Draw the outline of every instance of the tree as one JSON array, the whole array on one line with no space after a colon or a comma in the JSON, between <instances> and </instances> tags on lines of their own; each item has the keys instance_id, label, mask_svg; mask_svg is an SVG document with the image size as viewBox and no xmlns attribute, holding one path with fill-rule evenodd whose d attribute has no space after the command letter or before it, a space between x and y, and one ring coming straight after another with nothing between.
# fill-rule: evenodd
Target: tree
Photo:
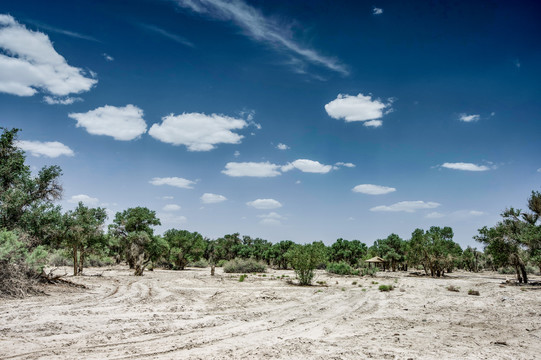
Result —
<instances>
[{"instance_id":1,"label":"tree","mask_svg":"<svg viewBox=\"0 0 541 360\"><path fill-rule=\"evenodd\" d=\"M329 255L330 261L335 262L340 262L344 261L348 263L352 266L357 266L360 259L366 255L368 250L366 245L358 240L354 240L350 241L339 238L329 247Z\"/></svg>"},{"instance_id":2,"label":"tree","mask_svg":"<svg viewBox=\"0 0 541 360\"><path fill-rule=\"evenodd\" d=\"M325 261L325 246L320 242L317 243L301 245L296 244L289 249L286 255L286 257L293 268L299 280L299 285L310 285L314 276L314 271L318 265Z\"/></svg>"},{"instance_id":3,"label":"tree","mask_svg":"<svg viewBox=\"0 0 541 360\"><path fill-rule=\"evenodd\" d=\"M191 233L190 231L171 229L165 232L163 236L164 240L168 243L169 249L169 261L178 269L183 270L189 262L193 262L199 260L204 253L206 245L202 235L196 232Z\"/></svg>"},{"instance_id":4,"label":"tree","mask_svg":"<svg viewBox=\"0 0 541 360\"><path fill-rule=\"evenodd\" d=\"M296 244L290 240L284 240L277 243L273 244L269 250L269 257L274 265L281 269L288 269L288 259L286 255L290 248L291 248Z\"/></svg>"},{"instance_id":5,"label":"tree","mask_svg":"<svg viewBox=\"0 0 541 360\"><path fill-rule=\"evenodd\" d=\"M384 259L391 267L392 271L396 271L399 265L405 263L405 252L406 246L404 241L396 234L391 234L385 239L380 239L376 240L370 250L373 255L378 256Z\"/></svg>"},{"instance_id":6,"label":"tree","mask_svg":"<svg viewBox=\"0 0 541 360\"><path fill-rule=\"evenodd\" d=\"M108 227L111 234L119 239L126 259L130 267L135 269L135 276L142 276L145 267L152 261L156 261L166 250L167 243L160 238L154 236L152 226L161 225L160 220L156 217L156 213L145 207L128 208L122 212L117 212L113 223ZM163 251L160 255L159 251Z\"/></svg>"},{"instance_id":7,"label":"tree","mask_svg":"<svg viewBox=\"0 0 541 360\"><path fill-rule=\"evenodd\" d=\"M86 255L95 251L106 244L106 238L103 232L103 227L104 223L107 218L106 210L103 208L90 208L79 202L75 210L67 212L64 217L64 224L65 228L64 237L64 241L65 245L72 249L73 266L74 270L74 276L82 274Z\"/></svg>"}]
</instances>

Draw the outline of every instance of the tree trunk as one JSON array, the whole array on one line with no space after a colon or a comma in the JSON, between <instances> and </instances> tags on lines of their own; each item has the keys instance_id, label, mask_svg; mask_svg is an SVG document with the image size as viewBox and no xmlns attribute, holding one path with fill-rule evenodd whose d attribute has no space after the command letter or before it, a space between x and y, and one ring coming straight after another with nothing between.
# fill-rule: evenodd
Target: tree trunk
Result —
<instances>
[{"instance_id":1,"label":"tree trunk","mask_svg":"<svg viewBox=\"0 0 541 360\"><path fill-rule=\"evenodd\" d=\"M81 251L79 257L78 272L81 276L83 272L83 271L85 256L85 252L83 251Z\"/></svg>"},{"instance_id":2,"label":"tree trunk","mask_svg":"<svg viewBox=\"0 0 541 360\"><path fill-rule=\"evenodd\" d=\"M522 263L519 264L519 265L522 275L524 283L526 284L528 283L528 279L526 269L524 264Z\"/></svg>"},{"instance_id":3,"label":"tree trunk","mask_svg":"<svg viewBox=\"0 0 541 360\"><path fill-rule=\"evenodd\" d=\"M77 276L78 272L78 264L77 249L77 245L73 245L73 264L74 276Z\"/></svg>"}]
</instances>

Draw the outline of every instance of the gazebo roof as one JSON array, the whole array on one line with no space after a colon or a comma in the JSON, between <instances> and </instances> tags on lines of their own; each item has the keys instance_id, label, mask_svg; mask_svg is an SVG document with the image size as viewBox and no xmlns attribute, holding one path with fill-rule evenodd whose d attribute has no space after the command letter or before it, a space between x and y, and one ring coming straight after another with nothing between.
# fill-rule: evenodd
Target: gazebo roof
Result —
<instances>
[{"instance_id":1,"label":"gazebo roof","mask_svg":"<svg viewBox=\"0 0 541 360\"><path fill-rule=\"evenodd\" d=\"M377 257L374 257L365 261L365 262L374 263L382 263L386 261L380 257L376 256Z\"/></svg>"}]
</instances>

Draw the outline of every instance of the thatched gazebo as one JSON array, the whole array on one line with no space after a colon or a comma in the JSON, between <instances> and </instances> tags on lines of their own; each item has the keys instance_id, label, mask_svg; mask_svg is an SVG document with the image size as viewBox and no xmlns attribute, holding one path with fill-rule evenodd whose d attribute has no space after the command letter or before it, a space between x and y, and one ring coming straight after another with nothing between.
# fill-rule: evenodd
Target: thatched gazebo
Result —
<instances>
[{"instance_id":1,"label":"thatched gazebo","mask_svg":"<svg viewBox=\"0 0 541 360\"><path fill-rule=\"evenodd\" d=\"M383 268L385 268L384 266L386 262L385 260L380 257L376 256L377 257L374 257L365 261L365 262L369 263L369 266L373 264L378 264L378 266L384 265L383 266Z\"/></svg>"}]
</instances>

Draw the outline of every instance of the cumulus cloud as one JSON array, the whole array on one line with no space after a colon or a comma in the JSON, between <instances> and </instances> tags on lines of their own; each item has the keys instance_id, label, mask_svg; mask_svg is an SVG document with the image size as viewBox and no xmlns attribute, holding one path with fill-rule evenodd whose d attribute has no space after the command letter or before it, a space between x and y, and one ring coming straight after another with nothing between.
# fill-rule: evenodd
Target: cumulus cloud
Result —
<instances>
[{"instance_id":1,"label":"cumulus cloud","mask_svg":"<svg viewBox=\"0 0 541 360\"><path fill-rule=\"evenodd\" d=\"M285 144L281 143L279 143L276 147L277 149L282 150L286 150L290 148L290 147Z\"/></svg>"},{"instance_id":2,"label":"cumulus cloud","mask_svg":"<svg viewBox=\"0 0 541 360\"><path fill-rule=\"evenodd\" d=\"M458 162L456 163L445 163L440 166L442 167L455 170L470 171L477 171L475 172L483 171L487 171L491 169L487 166L483 165L478 165L471 163Z\"/></svg>"},{"instance_id":3,"label":"cumulus cloud","mask_svg":"<svg viewBox=\"0 0 541 360\"><path fill-rule=\"evenodd\" d=\"M383 14L383 9L381 8L373 7L373 14L375 15L379 15Z\"/></svg>"},{"instance_id":4,"label":"cumulus cloud","mask_svg":"<svg viewBox=\"0 0 541 360\"><path fill-rule=\"evenodd\" d=\"M281 167L282 172L286 172L296 168L297 169L303 172L312 173L322 173L322 174L330 172L334 167L331 165L326 165L322 164L317 161L306 159L299 159Z\"/></svg>"},{"instance_id":5,"label":"cumulus cloud","mask_svg":"<svg viewBox=\"0 0 541 360\"><path fill-rule=\"evenodd\" d=\"M48 96L44 96L43 99L47 104L52 105L60 104L61 105L70 105L76 102L83 101L83 99L79 97L64 97Z\"/></svg>"},{"instance_id":6,"label":"cumulus cloud","mask_svg":"<svg viewBox=\"0 0 541 360\"><path fill-rule=\"evenodd\" d=\"M240 143L243 136L232 131L242 129L248 125L245 120L216 114L207 115L202 113L185 113L180 115L171 114L162 118L162 124L153 124L149 131L151 136L161 141L175 145L185 145L189 151L208 151L214 149L216 144L224 143L229 144L236 144Z\"/></svg>"},{"instance_id":7,"label":"cumulus cloud","mask_svg":"<svg viewBox=\"0 0 541 360\"><path fill-rule=\"evenodd\" d=\"M338 162L334 165L338 167L342 166L345 167L352 168L356 167L356 165L352 163L351 163Z\"/></svg>"},{"instance_id":8,"label":"cumulus cloud","mask_svg":"<svg viewBox=\"0 0 541 360\"><path fill-rule=\"evenodd\" d=\"M257 209L274 209L282 207L282 204L276 200L272 199L256 199L256 200L248 202L246 204Z\"/></svg>"},{"instance_id":9,"label":"cumulus cloud","mask_svg":"<svg viewBox=\"0 0 541 360\"><path fill-rule=\"evenodd\" d=\"M361 184L356 186L351 190L354 192L372 195L378 195L387 194L396 191L396 189L395 188L377 185L369 184Z\"/></svg>"},{"instance_id":10,"label":"cumulus cloud","mask_svg":"<svg viewBox=\"0 0 541 360\"><path fill-rule=\"evenodd\" d=\"M463 121L464 122L474 122L480 120L480 115L470 115L463 113L459 115L459 120Z\"/></svg>"},{"instance_id":11,"label":"cumulus cloud","mask_svg":"<svg viewBox=\"0 0 541 360\"><path fill-rule=\"evenodd\" d=\"M374 207L370 209L370 211L379 212L377 211L390 212L401 212L399 211L408 212L415 212L416 210L429 209L435 208L441 205L435 202L413 201L403 201L387 206L383 205Z\"/></svg>"},{"instance_id":12,"label":"cumulus cloud","mask_svg":"<svg viewBox=\"0 0 541 360\"><path fill-rule=\"evenodd\" d=\"M68 202L78 204L76 203L82 202L87 205L95 205L99 202L98 198L94 198L84 194L81 194L77 195L71 196Z\"/></svg>"},{"instance_id":13,"label":"cumulus cloud","mask_svg":"<svg viewBox=\"0 0 541 360\"><path fill-rule=\"evenodd\" d=\"M180 206L176 204L168 204L163 207L163 211L169 212L178 211L181 209L181 206Z\"/></svg>"},{"instance_id":14,"label":"cumulus cloud","mask_svg":"<svg viewBox=\"0 0 541 360\"><path fill-rule=\"evenodd\" d=\"M95 135L103 135L110 136L117 140L127 141L135 139L139 137L146 132L147 126L143 118L143 110L133 105L129 104L124 107L118 107L106 105L84 113L71 113L67 116L77 121L76 127L83 127L89 133Z\"/></svg>"},{"instance_id":15,"label":"cumulus cloud","mask_svg":"<svg viewBox=\"0 0 541 360\"><path fill-rule=\"evenodd\" d=\"M26 152L28 152L33 156L37 157L44 156L52 158L55 158L63 155L68 156L74 156L74 151L67 146L61 143L56 141L52 142L28 141L21 140L17 142L17 146Z\"/></svg>"},{"instance_id":16,"label":"cumulus cloud","mask_svg":"<svg viewBox=\"0 0 541 360\"><path fill-rule=\"evenodd\" d=\"M28 30L25 26L19 23L10 15L0 14L0 63L0 92L21 96L31 96L37 93L39 89L58 96L64 96L75 93L79 93L90 90L98 81L87 76L83 70L69 65L63 56L56 52L48 36L42 32Z\"/></svg>"},{"instance_id":17,"label":"cumulus cloud","mask_svg":"<svg viewBox=\"0 0 541 360\"><path fill-rule=\"evenodd\" d=\"M229 176L236 177L241 177L245 176L250 177L274 177L282 174L278 171L280 166L269 162L230 162L226 164L225 169L221 172Z\"/></svg>"},{"instance_id":18,"label":"cumulus cloud","mask_svg":"<svg viewBox=\"0 0 541 360\"><path fill-rule=\"evenodd\" d=\"M180 188L191 189L193 188L193 185L197 182L178 177L166 177L162 178L158 177L155 177L149 181L149 183L156 186L167 185Z\"/></svg>"},{"instance_id":19,"label":"cumulus cloud","mask_svg":"<svg viewBox=\"0 0 541 360\"><path fill-rule=\"evenodd\" d=\"M223 21L232 22L238 26L243 30L244 34L255 41L267 44L280 51L284 51L290 55L294 60L296 70L303 70L304 64L306 62L325 67L329 69L344 75L349 75L348 68L337 59L319 54L316 50L306 47L300 44L293 39L293 24L276 21L277 18L266 17L257 9L240 0L235 1L221 0L176 0L181 7L187 8L196 13L200 14Z\"/></svg>"},{"instance_id":20,"label":"cumulus cloud","mask_svg":"<svg viewBox=\"0 0 541 360\"><path fill-rule=\"evenodd\" d=\"M343 119L347 122L359 121L363 121L365 126L372 127L378 127L382 125L382 121L380 119L386 114L392 111L392 102L384 103L378 99L374 99L369 95L364 95L360 93L356 96L343 94L339 94L336 99L325 105L325 109L328 115L335 119Z\"/></svg>"},{"instance_id":21,"label":"cumulus cloud","mask_svg":"<svg viewBox=\"0 0 541 360\"><path fill-rule=\"evenodd\" d=\"M200 198L202 203L207 204L219 203L227 200L227 198L225 196L217 194L208 193L204 193Z\"/></svg>"}]
</instances>

